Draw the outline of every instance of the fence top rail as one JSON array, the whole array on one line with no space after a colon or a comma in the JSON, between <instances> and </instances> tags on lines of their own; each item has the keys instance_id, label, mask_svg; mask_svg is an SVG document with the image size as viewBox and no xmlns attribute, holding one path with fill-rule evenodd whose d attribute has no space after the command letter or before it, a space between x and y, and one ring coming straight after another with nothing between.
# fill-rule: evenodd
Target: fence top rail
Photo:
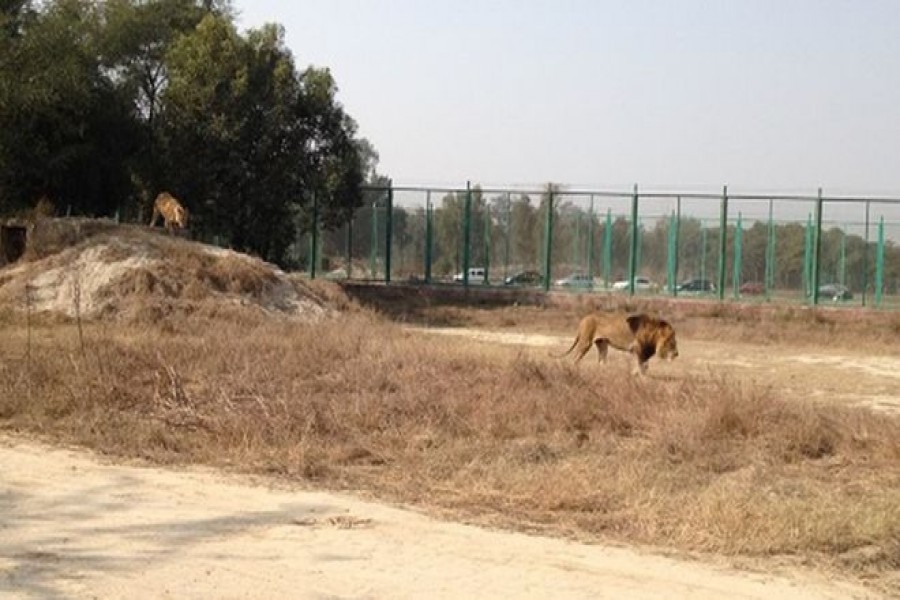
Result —
<instances>
[{"instance_id":1,"label":"fence top rail","mask_svg":"<svg viewBox=\"0 0 900 600\"><path fill-rule=\"evenodd\" d=\"M721 200L725 193L697 192L678 192L627 190L620 191L575 189L556 189L553 194L563 196L576 196L605 198L630 198L636 193L639 198L664 199ZM728 199L738 201L790 201L815 202L821 198L818 194L801 194L727 193ZM464 187L439 187L398 185L392 186L380 186L366 185L361 188L365 191L384 191L390 188L395 192L418 193L432 192L440 194L465 193L468 189ZM855 195L845 196L840 195L830 196L822 195L821 200L825 203L869 203L900 204L900 197L880 196L859 196ZM485 188L472 186L471 191L483 194L497 194L540 195L547 193L547 189Z\"/></svg>"}]
</instances>

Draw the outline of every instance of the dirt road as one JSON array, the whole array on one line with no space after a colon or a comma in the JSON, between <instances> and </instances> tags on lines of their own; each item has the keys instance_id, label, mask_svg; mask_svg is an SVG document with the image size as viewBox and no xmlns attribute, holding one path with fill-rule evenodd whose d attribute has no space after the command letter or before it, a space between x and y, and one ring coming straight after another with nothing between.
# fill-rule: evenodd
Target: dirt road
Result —
<instances>
[{"instance_id":1,"label":"dirt road","mask_svg":"<svg viewBox=\"0 0 900 600\"><path fill-rule=\"evenodd\" d=\"M347 495L271 488L263 482L199 469L175 470L106 464L86 452L58 449L13 437L0 435L0 597L8 599L156 598L449 599L494 598L730 598L735 599L878 598L850 584L831 582L823 575L800 573L779 576L743 573L724 567L671 559L627 549L588 545L437 521L417 513L364 501Z\"/></svg>"}]
</instances>

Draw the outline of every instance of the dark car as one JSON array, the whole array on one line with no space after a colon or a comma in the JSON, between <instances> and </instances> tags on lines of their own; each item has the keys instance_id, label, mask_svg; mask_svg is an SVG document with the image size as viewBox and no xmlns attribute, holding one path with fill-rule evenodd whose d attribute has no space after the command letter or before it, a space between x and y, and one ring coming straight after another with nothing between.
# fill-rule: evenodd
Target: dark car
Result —
<instances>
[{"instance_id":1,"label":"dark car","mask_svg":"<svg viewBox=\"0 0 900 600\"><path fill-rule=\"evenodd\" d=\"M836 302L841 301L851 300L853 296L852 292L845 286L841 284L831 283L827 284L824 284L819 287L818 294L820 298L826 299L826 298Z\"/></svg>"},{"instance_id":2,"label":"dark car","mask_svg":"<svg viewBox=\"0 0 900 600\"><path fill-rule=\"evenodd\" d=\"M710 293L715 292L715 286L711 281L700 278L695 278L683 282L676 287L676 292L691 293Z\"/></svg>"},{"instance_id":3,"label":"dark car","mask_svg":"<svg viewBox=\"0 0 900 600\"><path fill-rule=\"evenodd\" d=\"M504 281L504 285L517 286L538 286L542 284L543 278L539 272L532 270L528 270L518 272L508 277Z\"/></svg>"},{"instance_id":4,"label":"dark car","mask_svg":"<svg viewBox=\"0 0 900 600\"><path fill-rule=\"evenodd\" d=\"M739 291L741 295L762 295L765 291L765 287L763 283L754 281L749 282L745 282L740 286Z\"/></svg>"}]
</instances>

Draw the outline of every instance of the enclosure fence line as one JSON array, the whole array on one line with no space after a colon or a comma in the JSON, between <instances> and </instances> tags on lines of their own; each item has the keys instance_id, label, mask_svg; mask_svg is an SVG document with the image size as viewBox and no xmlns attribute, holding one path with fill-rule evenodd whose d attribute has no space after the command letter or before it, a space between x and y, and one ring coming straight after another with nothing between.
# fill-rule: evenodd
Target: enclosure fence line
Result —
<instances>
[{"instance_id":1,"label":"enclosure fence line","mask_svg":"<svg viewBox=\"0 0 900 600\"><path fill-rule=\"evenodd\" d=\"M648 292L641 269L656 273L664 285L650 284L650 292L675 296L701 293L721 300L752 296L767 300L798 301L814 305L825 301L892 309L900 296L900 198L865 196L826 196L821 188L813 195L730 193L727 185L718 193L641 191L636 184L630 191L567 189L553 185L542 188L483 188L467 182L465 187L395 186L365 186L365 203L339 232L320 232L319 202L313 194L313 216L307 256L300 258L312 279L320 275L322 261L345 262L341 277L393 282L399 278L424 284L453 283L464 286L499 283L495 268L502 263L504 281L513 265L534 275L536 284L545 290L618 291L631 295ZM688 289L678 281L691 272L699 289ZM876 241L870 241L872 209L877 209ZM354 268L354 257L368 257L368 268ZM573 270L572 281L553 277ZM613 279L616 268L621 275L617 286ZM712 277L707 277L710 264L715 266ZM862 296L850 303L855 290Z\"/></svg>"}]
</instances>

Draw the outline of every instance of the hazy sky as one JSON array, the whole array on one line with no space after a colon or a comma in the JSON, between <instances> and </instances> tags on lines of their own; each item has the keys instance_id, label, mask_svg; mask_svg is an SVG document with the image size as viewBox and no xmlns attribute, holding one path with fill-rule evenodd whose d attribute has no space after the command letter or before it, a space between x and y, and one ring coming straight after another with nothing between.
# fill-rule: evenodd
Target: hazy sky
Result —
<instances>
[{"instance_id":1,"label":"hazy sky","mask_svg":"<svg viewBox=\"0 0 900 600\"><path fill-rule=\"evenodd\" d=\"M813 193L821 185L827 193L866 193L900 196L900 0L618 0L321 0L315 1L235 0L242 30L273 21L282 24L299 69L311 64L330 68L340 88L339 99L381 155L379 170L401 184L538 185L549 180L579 187L628 189L636 182L644 189L717 190L724 184L736 191Z\"/></svg>"}]
</instances>

